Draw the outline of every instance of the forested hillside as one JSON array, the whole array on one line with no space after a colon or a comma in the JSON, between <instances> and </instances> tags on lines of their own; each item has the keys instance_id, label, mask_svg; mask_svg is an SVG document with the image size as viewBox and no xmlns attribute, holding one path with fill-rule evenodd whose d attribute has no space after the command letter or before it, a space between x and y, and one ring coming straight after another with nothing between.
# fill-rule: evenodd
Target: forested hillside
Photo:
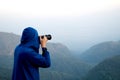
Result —
<instances>
[{"instance_id":1,"label":"forested hillside","mask_svg":"<svg viewBox=\"0 0 120 80\"><path fill-rule=\"evenodd\" d=\"M91 70L89 71L85 78L85 79L82 80L120 80L120 55L113 57L105 60L100 63Z\"/></svg>"},{"instance_id":2,"label":"forested hillside","mask_svg":"<svg viewBox=\"0 0 120 80\"><path fill-rule=\"evenodd\" d=\"M79 60L72 56L72 54L68 48L64 45L60 43L49 43L48 42L47 47L50 53L51 59L51 63L52 63L50 68L46 69L42 69L41 67L40 71L41 75L39 76L41 76L41 80L80 80L80 78L86 74L91 67L91 66ZM0 80L10 80L12 75L13 58L13 54L15 47L15 46L19 44L20 36L16 35L12 33L5 33L1 32L0 35L1 39L0 40L1 45L0 46Z\"/></svg>"},{"instance_id":3,"label":"forested hillside","mask_svg":"<svg viewBox=\"0 0 120 80\"><path fill-rule=\"evenodd\" d=\"M111 41L107 42L104 42L93 46L89 49L85 51L85 52L80 55L80 58L84 61L91 64L97 64L102 61L108 58L118 55L120 55L120 41Z\"/></svg>"}]
</instances>

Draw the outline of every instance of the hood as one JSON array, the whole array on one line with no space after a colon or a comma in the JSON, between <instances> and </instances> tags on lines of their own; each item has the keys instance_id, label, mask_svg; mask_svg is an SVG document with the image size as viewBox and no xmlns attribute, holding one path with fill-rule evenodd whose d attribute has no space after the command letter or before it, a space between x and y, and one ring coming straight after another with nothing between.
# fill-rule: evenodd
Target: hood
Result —
<instances>
[{"instance_id":1,"label":"hood","mask_svg":"<svg viewBox=\"0 0 120 80\"><path fill-rule=\"evenodd\" d=\"M40 41L38 37L38 33L36 29L35 31L35 29L31 27L28 27L24 29L22 35L21 40L21 44L28 47L32 48L36 51L39 52L39 49Z\"/></svg>"}]
</instances>

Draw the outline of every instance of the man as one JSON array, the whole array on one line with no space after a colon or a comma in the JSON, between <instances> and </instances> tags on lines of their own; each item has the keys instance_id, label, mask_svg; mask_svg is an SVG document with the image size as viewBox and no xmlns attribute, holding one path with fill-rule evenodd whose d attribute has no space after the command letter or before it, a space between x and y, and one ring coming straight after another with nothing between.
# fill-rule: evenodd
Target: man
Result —
<instances>
[{"instance_id":1,"label":"man","mask_svg":"<svg viewBox=\"0 0 120 80\"><path fill-rule=\"evenodd\" d=\"M21 40L20 44L16 47L14 54L14 64L13 71L12 80L40 80L39 73L39 67L45 68L50 67L50 56L48 51L47 50L46 45L47 41L48 41L46 37L44 35L44 38L42 38L38 37L38 33L34 28L30 27L26 28L25 28L22 34ZM42 53L43 54L39 54L39 49L41 43Z\"/></svg>"}]
</instances>

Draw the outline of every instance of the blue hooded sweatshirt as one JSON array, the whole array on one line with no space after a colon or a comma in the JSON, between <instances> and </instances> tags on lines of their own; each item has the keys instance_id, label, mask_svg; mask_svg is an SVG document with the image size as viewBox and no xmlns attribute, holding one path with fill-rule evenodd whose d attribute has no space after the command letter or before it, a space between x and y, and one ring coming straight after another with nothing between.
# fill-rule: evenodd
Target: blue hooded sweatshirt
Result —
<instances>
[{"instance_id":1,"label":"blue hooded sweatshirt","mask_svg":"<svg viewBox=\"0 0 120 80\"><path fill-rule=\"evenodd\" d=\"M40 80L39 73L39 67L45 68L50 67L50 56L48 50L47 52L47 48L42 48L42 54L39 54L40 41L38 37L38 33L37 32L34 28L28 27L29 28L25 28L22 34L21 41L21 42L16 48L14 52L14 64L13 69L12 80Z\"/></svg>"}]
</instances>

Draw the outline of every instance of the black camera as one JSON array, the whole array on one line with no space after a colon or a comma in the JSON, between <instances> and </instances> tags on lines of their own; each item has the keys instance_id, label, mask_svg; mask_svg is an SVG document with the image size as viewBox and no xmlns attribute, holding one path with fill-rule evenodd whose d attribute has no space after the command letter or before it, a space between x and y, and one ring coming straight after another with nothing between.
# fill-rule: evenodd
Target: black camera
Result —
<instances>
[{"instance_id":1,"label":"black camera","mask_svg":"<svg viewBox=\"0 0 120 80\"><path fill-rule=\"evenodd\" d=\"M41 38L44 39L42 38L47 37L48 40L51 40L52 38L53 37L49 34L47 35L42 35Z\"/></svg>"}]
</instances>

